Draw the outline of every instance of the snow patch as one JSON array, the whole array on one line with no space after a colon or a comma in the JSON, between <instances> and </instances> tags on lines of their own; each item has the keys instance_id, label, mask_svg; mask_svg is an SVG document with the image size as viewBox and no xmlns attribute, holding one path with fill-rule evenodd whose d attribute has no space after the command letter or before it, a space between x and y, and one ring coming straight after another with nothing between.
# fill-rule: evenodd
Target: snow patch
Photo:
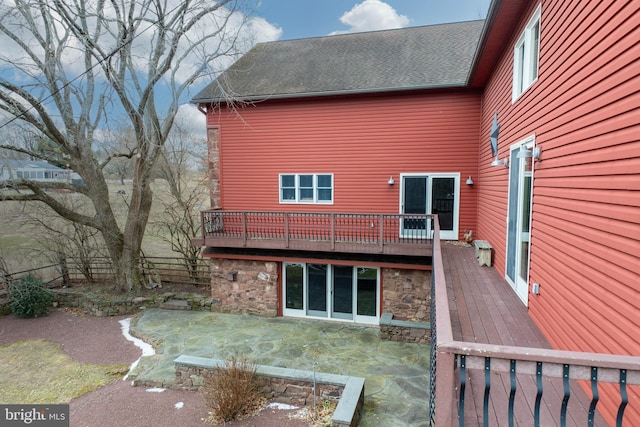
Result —
<instances>
[{"instance_id":1,"label":"snow patch","mask_svg":"<svg viewBox=\"0 0 640 427\"><path fill-rule=\"evenodd\" d=\"M132 342L143 351L141 357L146 356L150 356L155 355L155 351L153 347L149 344L135 337L130 334L131 318L127 318L119 321L121 325L121 329L124 336L127 340ZM129 371L122 380L126 380L133 369L139 364L140 358L139 358L131 364Z\"/></svg>"},{"instance_id":2,"label":"snow patch","mask_svg":"<svg viewBox=\"0 0 640 427\"><path fill-rule=\"evenodd\" d=\"M148 392L152 392L157 393L164 392L165 390L165 388L149 388L145 390Z\"/></svg>"},{"instance_id":3,"label":"snow patch","mask_svg":"<svg viewBox=\"0 0 640 427\"><path fill-rule=\"evenodd\" d=\"M299 408L297 407L292 405L281 403L274 402L267 405L268 408L282 410L294 410Z\"/></svg>"},{"instance_id":4,"label":"snow patch","mask_svg":"<svg viewBox=\"0 0 640 427\"><path fill-rule=\"evenodd\" d=\"M174 405L176 409L180 409L184 407L184 403L182 402L178 402Z\"/></svg>"}]
</instances>

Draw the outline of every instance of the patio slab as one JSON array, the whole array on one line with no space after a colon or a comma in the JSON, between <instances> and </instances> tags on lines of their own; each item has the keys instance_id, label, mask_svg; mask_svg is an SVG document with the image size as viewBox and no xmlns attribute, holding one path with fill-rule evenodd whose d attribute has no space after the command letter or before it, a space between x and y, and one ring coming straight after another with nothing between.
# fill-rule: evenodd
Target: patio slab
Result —
<instances>
[{"instance_id":1,"label":"patio slab","mask_svg":"<svg viewBox=\"0 0 640 427\"><path fill-rule=\"evenodd\" d=\"M365 378L365 404L359 426L427 426L429 349L428 345L379 340L377 328L332 322L285 318L267 318L259 316L151 309L143 313L132 325L132 333L156 345L157 355L143 357L130 377L145 382L155 382L167 386L174 382L174 360L181 354L226 360L233 356L244 356L257 364L361 377Z\"/></svg>"}]
</instances>

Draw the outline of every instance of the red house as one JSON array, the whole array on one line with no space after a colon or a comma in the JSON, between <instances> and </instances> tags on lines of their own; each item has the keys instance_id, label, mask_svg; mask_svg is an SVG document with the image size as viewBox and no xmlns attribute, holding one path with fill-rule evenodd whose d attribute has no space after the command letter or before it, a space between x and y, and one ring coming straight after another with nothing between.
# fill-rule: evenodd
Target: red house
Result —
<instances>
[{"instance_id":1,"label":"red house","mask_svg":"<svg viewBox=\"0 0 640 427\"><path fill-rule=\"evenodd\" d=\"M221 311L318 318L376 324L385 312L404 320L429 321L434 214L438 215L441 240L461 240L467 230L493 247L493 267L506 279L555 349L640 356L640 3L632 1L493 0L486 20L259 44L193 99L207 115L212 211L204 213L202 243L212 264L212 295ZM600 411L607 422L615 423L617 390L603 386ZM637 389L630 388L624 422L640 426Z\"/></svg>"}]
</instances>

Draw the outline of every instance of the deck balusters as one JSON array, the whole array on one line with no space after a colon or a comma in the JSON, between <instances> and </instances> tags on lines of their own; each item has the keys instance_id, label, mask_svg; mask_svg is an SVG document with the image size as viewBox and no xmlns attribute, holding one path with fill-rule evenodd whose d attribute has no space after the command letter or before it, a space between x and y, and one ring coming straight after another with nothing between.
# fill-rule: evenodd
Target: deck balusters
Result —
<instances>
[{"instance_id":1,"label":"deck balusters","mask_svg":"<svg viewBox=\"0 0 640 427\"><path fill-rule=\"evenodd\" d=\"M510 363L510 390L508 408L508 419L509 427L513 427L515 423L514 405L515 401L515 396L517 388L516 371L516 365L517 361L511 358Z\"/></svg>"},{"instance_id":2,"label":"deck balusters","mask_svg":"<svg viewBox=\"0 0 640 427\"><path fill-rule=\"evenodd\" d=\"M491 357L485 357L485 385L483 403L483 426L488 427L489 423L489 401L491 385L491 373L490 369L491 365Z\"/></svg>"},{"instance_id":3,"label":"deck balusters","mask_svg":"<svg viewBox=\"0 0 640 427\"><path fill-rule=\"evenodd\" d=\"M570 368L570 364L563 364L563 389L564 393L561 408L560 419L560 423L561 427L565 427L566 425L567 411L567 407L571 392L569 380Z\"/></svg>"},{"instance_id":4,"label":"deck balusters","mask_svg":"<svg viewBox=\"0 0 640 427\"><path fill-rule=\"evenodd\" d=\"M599 400L598 383L598 367L591 367L591 383L592 399L589 407L588 416L588 426L593 427L595 422L595 412L596 406Z\"/></svg>"},{"instance_id":5,"label":"deck balusters","mask_svg":"<svg viewBox=\"0 0 640 427\"><path fill-rule=\"evenodd\" d=\"M465 400L466 378L467 380L466 373L466 355L460 355L460 383L459 406L459 427L464 427L464 418L465 420L464 413Z\"/></svg>"},{"instance_id":6,"label":"deck balusters","mask_svg":"<svg viewBox=\"0 0 640 427\"><path fill-rule=\"evenodd\" d=\"M542 362L536 362L536 383L537 391L535 400L534 411L534 424L536 427L540 427L540 417L541 401L543 392L542 371Z\"/></svg>"},{"instance_id":7,"label":"deck balusters","mask_svg":"<svg viewBox=\"0 0 640 427\"><path fill-rule=\"evenodd\" d=\"M436 399L436 386L437 364L437 359L436 355L437 347L437 332L436 311L435 274L431 274L431 288L430 295L431 293L430 310L431 337L430 346L430 390L429 413L429 422L431 427L435 427L435 413L436 409L435 405Z\"/></svg>"},{"instance_id":8,"label":"deck balusters","mask_svg":"<svg viewBox=\"0 0 640 427\"><path fill-rule=\"evenodd\" d=\"M627 369L620 369L620 379L619 383L620 387L621 402L618 409L616 420L616 427L622 427L624 411L628 403L628 396L626 387L627 379Z\"/></svg>"}]
</instances>

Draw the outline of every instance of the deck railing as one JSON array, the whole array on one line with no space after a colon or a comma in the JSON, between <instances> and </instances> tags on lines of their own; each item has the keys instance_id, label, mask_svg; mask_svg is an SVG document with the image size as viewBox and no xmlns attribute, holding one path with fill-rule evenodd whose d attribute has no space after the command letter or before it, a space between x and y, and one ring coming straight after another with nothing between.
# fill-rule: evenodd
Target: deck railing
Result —
<instances>
[{"instance_id":1,"label":"deck railing","mask_svg":"<svg viewBox=\"0 0 640 427\"><path fill-rule=\"evenodd\" d=\"M501 425L515 426L520 418L520 424L538 426L550 424L541 420L543 394L546 387L555 386L562 391L562 400L551 405L558 411L553 416L555 425L566 426L571 396L570 382L585 381L591 391L589 406L584 409L584 419L589 427L597 424L597 408L602 387L615 387L620 398L616 418L616 426L622 426L624 413L628 403L628 385L640 385L640 357L494 345L455 341L453 337L446 280L439 238L439 227L436 220L435 227L433 257L431 323L432 327L431 360L431 395L429 419L432 426L465 426L465 405L471 398L468 388L467 379L473 369L477 372L473 379L484 381L484 392L481 403L476 400L474 404L482 407L481 425L489 425L490 407L500 407L506 412L507 420L499 419ZM523 412L517 413L517 396L531 391L535 396L533 410L528 419L522 422ZM491 389L491 381L497 372L508 377L508 382L502 378L497 388ZM476 425L481 422L476 418L468 421L466 425ZM528 381L533 387L522 387Z\"/></svg>"},{"instance_id":2,"label":"deck railing","mask_svg":"<svg viewBox=\"0 0 640 427\"><path fill-rule=\"evenodd\" d=\"M431 247L432 215L372 214L287 212L269 212L209 210L201 213L203 236L203 243L207 246L227 246L265 248L299 249L337 251L360 251L372 253L408 254L397 248L413 248L417 251L425 247Z\"/></svg>"}]
</instances>

